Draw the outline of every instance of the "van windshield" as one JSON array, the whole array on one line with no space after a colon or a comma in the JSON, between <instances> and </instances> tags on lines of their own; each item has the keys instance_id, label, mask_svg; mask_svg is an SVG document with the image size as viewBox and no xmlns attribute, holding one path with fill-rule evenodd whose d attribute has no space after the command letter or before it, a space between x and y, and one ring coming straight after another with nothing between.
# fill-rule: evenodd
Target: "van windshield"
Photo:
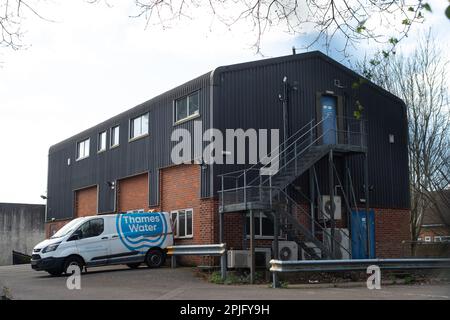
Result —
<instances>
[{"instance_id":1,"label":"van windshield","mask_svg":"<svg viewBox=\"0 0 450 320\"><path fill-rule=\"evenodd\" d=\"M76 218L65 225L60 229L52 236L51 235L50 239L59 238L63 237L72 231L78 224L84 218Z\"/></svg>"}]
</instances>

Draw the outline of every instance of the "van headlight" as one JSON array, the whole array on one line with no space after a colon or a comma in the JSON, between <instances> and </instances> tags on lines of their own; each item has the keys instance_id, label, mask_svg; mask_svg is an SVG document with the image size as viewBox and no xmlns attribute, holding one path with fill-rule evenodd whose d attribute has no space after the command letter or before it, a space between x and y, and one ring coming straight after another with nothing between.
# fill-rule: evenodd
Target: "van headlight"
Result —
<instances>
[{"instance_id":1,"label":"van headlight","mask_svg":"<svg viewBox=\"0 0 450 320\"><path fill-rule=\"evenodd\" d=\"M55 251L58 247L61 242L57 242L59 243L56 243L49 245L42 250L42 253L46 253L48 252Z\"/></svg>"}]
</instances>

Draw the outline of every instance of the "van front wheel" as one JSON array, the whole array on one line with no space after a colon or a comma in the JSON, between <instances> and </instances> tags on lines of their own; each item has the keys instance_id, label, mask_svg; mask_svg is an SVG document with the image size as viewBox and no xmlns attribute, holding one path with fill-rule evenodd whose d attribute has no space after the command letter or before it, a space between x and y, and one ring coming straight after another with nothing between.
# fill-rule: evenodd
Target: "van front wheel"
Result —
<instances>
[{"instance_id":1,"label":"van front wheel","mask_svg":"<svg viewBox=\"0 0 450 320\"><path fill-rule=\"evenodd\" d=\"M64 265L64 273L68 275L72 273L67 269L72 266L77 267L80 269L80 273L82 270L84 265L82 259L79 258L75 256L71 256L67 258Z\"/></svg>"},{"instance_id":2,"label":"van front wheel","mask_svg":"<svg viewBox=\"0 0 450 320\"><path fill-rule=\"evenodd\" d=\"M146 256L145 261L148 267L153 268L157 268L161 266L164 262L164 254L159 250L155 249L153 250L149 250Z\"/></svg>"}]
</instances>

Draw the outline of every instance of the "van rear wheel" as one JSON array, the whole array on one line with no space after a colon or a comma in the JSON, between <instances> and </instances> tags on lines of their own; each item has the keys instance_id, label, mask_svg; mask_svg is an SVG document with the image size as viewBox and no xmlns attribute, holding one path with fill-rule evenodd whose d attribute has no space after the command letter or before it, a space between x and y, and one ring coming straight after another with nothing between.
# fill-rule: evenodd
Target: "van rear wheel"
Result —
<instances>
[{"instance_id":1,"label":"van rear wheel","mask_svg":"<svg viewBox=\"0 0 450 320\"><path fill-rule=\"evenodd\" d=\"M160 251L162 250L152 249L154 250L149 250L146 256L145 261L148 267L153 268L157 268L161 266L164 262L165 258L163 252Z\"/></svg>"},{"instance_id":2,"label":"van rear wheel","mask_svg":"<svg viewBox=\"0 0 450 320\"><path fill-rule=\"evenodd\" d=\"M130 263L126 265L128 266L128 267L132 269L136 269L142 264L140 263Z\"/></svg>"}]
</instances>

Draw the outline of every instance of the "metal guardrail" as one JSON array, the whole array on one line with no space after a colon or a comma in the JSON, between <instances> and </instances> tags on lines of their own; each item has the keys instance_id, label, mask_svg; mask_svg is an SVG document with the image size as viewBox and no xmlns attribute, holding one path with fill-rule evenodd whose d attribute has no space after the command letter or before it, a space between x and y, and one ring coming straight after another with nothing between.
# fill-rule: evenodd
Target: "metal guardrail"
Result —
<instances>
[{"instance_id":1,"label":"metal guardrail","mask_svg":"<svg viewBox=\"0 0 450 320\"><path fill-rule=\"evenodd\" d=\"M222 280L225 280L227 275L227 251L225 242L220 244L194 245L185 245L173 246L167 247L167 255L171 256L171 262L172 268L176 268L176 256L188 255L211 256L220 256L221 258L220 264L221 270L221 276Z\"/></svg>"},{"instance_id":2,"label":"metal guardrail","mask_svg":"<svg viewBox=\"0 0 450 320\"><path fill-rule=\"evenodd\" d=\"M270 262L271 266L270 271L274 273L285 272L298 272L319 271L323 272L344 271L355 271L366 270L369 265L377 265L380 269L389 270L432 269L450 269L450 259L352 259L348 260L311 260L291 261L271 260Z\"/></svg>"},{"instance_id":3,"label":"metal guardrail","mask_svg":"<svg viewBox=\"0 0 450 320\"><path fill-rule=\"evenodd\" d=\"M222 244L197 245L183 245L167 247L167 255L194 255L217 256L222 256L226 254L226 246L223 242Z\"/></svg>"}]
</instances>

